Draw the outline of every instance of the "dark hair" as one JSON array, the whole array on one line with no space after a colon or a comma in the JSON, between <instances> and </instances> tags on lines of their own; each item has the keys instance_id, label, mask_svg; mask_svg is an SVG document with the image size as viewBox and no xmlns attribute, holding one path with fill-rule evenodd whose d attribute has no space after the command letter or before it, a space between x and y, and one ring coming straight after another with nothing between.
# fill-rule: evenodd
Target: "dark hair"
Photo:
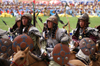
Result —
<instances>
[{"instance_id":1,"label":"dark hair","mask_svg":"<svg viewBox=\"0 0 100 66\"><path fill-rule=\"evenodd\" d=\"M52 38L55 38L56 31L58 27L58 24L53 23L52 32ZM48 37L47 34L47 30L45 30L46 39ZM47 27L49 31L50 29L48 28L48 24Z\"/></svg>"},{"instance_id":2,"label":"dark hair","mask_svg":"<svg viewBox=\"0 0 100 66\"><path fill-rule=\"evenodd\" d=\"M12 32L16 30L18 28L17 24L18 20L10 30ZM21 21L20 19L19 21Z\"/></svg>"},{"instance_id":3,"label":"dark hair","mask_svg":"<svg viewBox=\"0 0 100 66\"><path fill-rule=\"evenodd\" d=\"M77 30L75 34L75 36L78 36L79 34L80 24L79 23L81 19L79 19L77 23L77 27L76 25ZM85 21L87 20L82 20L85 22L85 28L87 28L89 26L90 22Z\"/></svg>"},{"instance_id":4,"label":"dark hair","mask_svg":"<svg viewBox=\"0 0 100 66\"><path fill-rule=\"evenodd\" d=\"M87 20L83 20L85 23L85 27L88 27L90 23L91 22L85 21ZM77 23L77 24L76 28L80 28L80 27L79 23L81 19L79 19Z\"/></svg>"}]
</instances>

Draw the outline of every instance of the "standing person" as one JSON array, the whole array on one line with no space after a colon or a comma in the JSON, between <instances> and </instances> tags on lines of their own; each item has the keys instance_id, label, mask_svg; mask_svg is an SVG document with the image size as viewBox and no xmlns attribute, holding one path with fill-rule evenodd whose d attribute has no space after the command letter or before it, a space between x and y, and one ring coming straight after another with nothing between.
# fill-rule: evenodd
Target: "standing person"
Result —
<instances>
[{"instance_id":1,"label":"standing person","mask_svg":"<svg viewBox=\"0 0 100 66\"><path fill-rule=\"evenodd\" d=\"M40 51L39 38L41 35L39 31L36 27L32 26L31 21L32 23L32 15L28 13L24 13L21 17L21 25L19 31L20 34L24 34L22 33L29 35L32 39L34 43L34 50L32 51L35 55L40 56L41 52Z\"/></svg>"},{"instance_id":2,"label":"standing person","mask_svg":"<svg viewBox=\"0 0 100 66\"><path fill-rule=\"evenodd\" d=\"M45 24L48 24L45 26L47 26L43 33L42 39L41 42L42 45L41 46L42 50L41 48L43 54L46 55L50 56L49 57L50 60L52 57L52 52L55 45L59 43L66 44L67 45L69 41L69 37L66 30L64 29L62 29L58 28L58 20L56 16L54 15L52 16L50 16L47 20ZM57 66L55 65L59 66L59 64L55 63L57 62L51 61L49 66Z\"/></svg>"}]
</instances>

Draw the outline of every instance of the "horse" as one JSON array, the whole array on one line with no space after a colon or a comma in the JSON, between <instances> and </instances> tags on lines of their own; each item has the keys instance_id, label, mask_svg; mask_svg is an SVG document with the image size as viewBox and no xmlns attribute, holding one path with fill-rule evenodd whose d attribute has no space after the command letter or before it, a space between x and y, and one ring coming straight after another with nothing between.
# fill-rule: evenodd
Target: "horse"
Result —
<instances>
[{"instance_id":1,"label":"horse","mask_svg":"<svg viewBox=\"0 0 100 66\"><path fill-rule=\"evenodd\" d=\"M89 65L90 66L100 66L100 53L96 53L95 55L90 55L90 59L91 61Z\"/></svg>"},{"instance_id":2,"label":"horse","mask_svg":"<svg viewBox=\"0 0 100 66\"><path fill-rule=\"evenodd\" d=\"M100 53L96 53L95 55L90 55L89 57L91 61L90 62L88 66L94 66L100 66ZM72 64L74 66L87 66L86 64L85 64L81 61L77 59L72 59L74 60L69 60L68 64L69 63ZM67 63L66 66L68 66Z\"/></svg>"},{"instance_id":3,"label":"horse","mask_svg":"<svg viewBox=\"0 0 100 66\"><path fill-rule=\"evenodd\" d=\"M28 47L23 51L22 52L19 46L17 46L17 53L14 55L12 63L11 62L10 66L48 66L48 64L45 60L44 62L41 58L39 58L29 51L29 47Z\"/></svg>"},{"instance_id":4,"label":"horse","mask_svg":"<svg viewBox=\"0 0 100 66\"><path fill-rule=\"evenodd\" d=\"M72 59L74 60L69 60L68 64L69 63L72 64L74 66L86 66L83 62L77 59ZM66 66L68 66L67 63Z\"/></svg>"},{"instance_id":5,"label":"horse","mask_svg":"<svg viewBox=\"0 0 100 66\"><path fill-rule=\"evenodd\" d=\"M3 58L0 58L0 66L10 66L11 61L9 61Z\"/></svg>"}]
</instances>

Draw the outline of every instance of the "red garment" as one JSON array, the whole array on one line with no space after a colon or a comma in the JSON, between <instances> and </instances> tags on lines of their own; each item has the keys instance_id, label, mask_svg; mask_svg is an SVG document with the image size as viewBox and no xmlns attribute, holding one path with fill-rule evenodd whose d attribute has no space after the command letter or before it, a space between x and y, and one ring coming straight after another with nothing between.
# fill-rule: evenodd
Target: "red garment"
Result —
<instances>
[{"instance_id":1,"label":"red garment","mask_svg":"<svg viewBox=\"0 0 100 66\"><path fill-rule=\"evenodd\" d=\"M0 11L0 15L1 14L4 12Z\"/></svg>"},{"instance_id":2,"label":"red garment","mask_svg":"<svg viewBox=\"0 0 100 66\"><path fill-rule=\"evenodd\" d=\"M9 10L7 10L7 13L9 13Z\"/></svg>"}]
</instances>

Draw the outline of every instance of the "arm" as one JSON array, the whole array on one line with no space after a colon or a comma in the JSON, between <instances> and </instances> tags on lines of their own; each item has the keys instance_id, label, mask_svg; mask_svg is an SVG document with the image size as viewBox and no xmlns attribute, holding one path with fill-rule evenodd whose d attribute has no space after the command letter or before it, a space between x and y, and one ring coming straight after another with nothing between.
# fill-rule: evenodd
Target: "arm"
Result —
<instances>
[{"instance_id":1,"label":"arm","mask_svg":"<svg viewBox=\"0 0 100 66\"><path fill-rule=\"evenodd\" d=\"M47 43L45 38L43 37L41 37L40 40L41 50L41 54L46 53L47 53L46 49L46 45Z\"/></svg>"}]
</instances>

